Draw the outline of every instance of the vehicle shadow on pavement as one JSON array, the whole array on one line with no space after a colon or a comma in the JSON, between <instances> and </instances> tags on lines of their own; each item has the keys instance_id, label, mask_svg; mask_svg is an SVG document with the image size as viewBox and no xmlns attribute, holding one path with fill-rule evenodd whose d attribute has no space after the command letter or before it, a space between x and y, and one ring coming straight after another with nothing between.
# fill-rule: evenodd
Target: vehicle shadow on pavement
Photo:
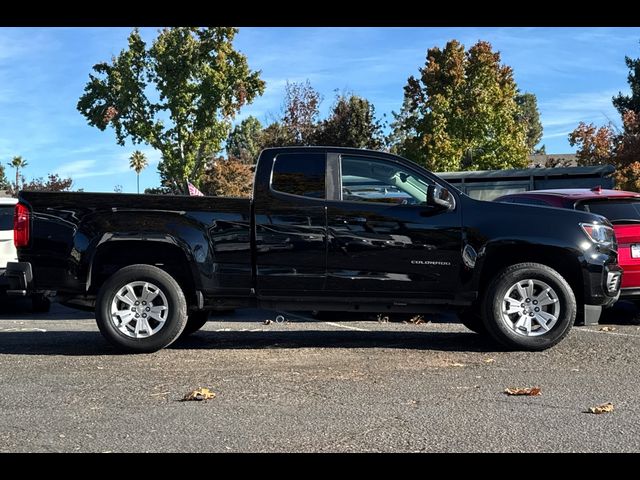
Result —
<instances>
[{"instance_id":1,"label":"vehicle shadow on pavement","mask_svg":"<svg viewBox=\"0 0 640 480\"><path fill-rule=\"evenodd\" d=\"M486 352L500 350L498 345L472 332L434 332L378 331L306 331L252 332L220 332L200 331L188 337L177 341L168 348L177 349L279 349L312 348L391 348L421 350Z\"/></svg>"},{"instance_id":2,"label":"vehicle shadow on pavement","mask_svg":"<svg viewBox=\"0 0 640 480\"><path fill-rule=\"evenodd\" d=\"M480 352L501 351L500 347L479 335L471 333L443 332L387 332L313 331L262 332L216 332L200 331L187 338L176 341L168 349L183 350L191 349L199 350L330 348L340 349L357 348L390 348L439 351L461 351ZM96 355L120 355L123 354L108 344L98 332L77 331L69 332L11 331L0 331L0 354L89 356Z\"/></svg>"}]
</instances>

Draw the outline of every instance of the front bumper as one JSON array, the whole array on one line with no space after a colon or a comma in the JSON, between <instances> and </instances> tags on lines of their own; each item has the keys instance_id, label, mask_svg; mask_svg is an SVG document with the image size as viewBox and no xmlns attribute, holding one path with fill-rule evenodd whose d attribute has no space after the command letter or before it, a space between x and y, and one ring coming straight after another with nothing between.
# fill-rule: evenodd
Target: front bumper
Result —
<instances>
[{"instance_id":1,"label":"front bumper","mask_svg":"<svg viewBox=\"0 0 640 480\"><path fill-rule=\"evenodd\" d=\"M622 288L620 292L620 299L625 300L636 301L640 301L640 287L629 287L625 288Z\"/></svg>"},{"instance_id":2,"label":"front bumper","mask_svg":"<svg viewBox=\"0 0 640 480\"><path fill-rule=\"evenodd\" d=\"M5 272L5 276L8 281L9 285L7 292L8 295L25 296L32 290L33 276L31 265L29 262L9 262Z\"/></svg>"},{"instance_id":3,"label":"front bumper","mask_svg":"<svg viewBox=\"0 0 640 480\"><path fill-rule=\"evenodd\" d=\"M584 285L584 304L607 307L615 303L620 298L620 287L622 278L623 270L616 262L615 256L603 255L597 255L591 261L587 262L583 269Z\"/></svg>"}]
</instances>

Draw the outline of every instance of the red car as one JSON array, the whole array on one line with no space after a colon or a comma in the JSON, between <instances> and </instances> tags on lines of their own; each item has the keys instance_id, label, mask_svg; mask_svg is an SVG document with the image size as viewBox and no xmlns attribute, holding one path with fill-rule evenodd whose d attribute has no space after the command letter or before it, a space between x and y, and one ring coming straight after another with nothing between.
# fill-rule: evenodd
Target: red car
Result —
<instances>
[{"instance_id":1,"label":"red car","mask_svg":"<svg viewBox=\"0 0 640 480\"><path fill-rule=\"evenodd\" d=\"M640 302L640 193L624 191L602 189L597 187L590 189L573 189L537 190L504 195L494 201L574 209L586 211L604 216L613 224L618 243L618 251L619 263L624 272L622 281L620 298Z\"/></svg>"}]
</instances>

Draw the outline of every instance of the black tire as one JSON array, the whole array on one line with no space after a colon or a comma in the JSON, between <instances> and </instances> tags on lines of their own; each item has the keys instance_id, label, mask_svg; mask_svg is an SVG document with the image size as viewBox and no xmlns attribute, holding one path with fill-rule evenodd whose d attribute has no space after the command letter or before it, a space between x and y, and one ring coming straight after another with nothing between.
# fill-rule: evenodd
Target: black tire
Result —
<instances>
[{"instance_id":1,"label":"black tire","mask_svg":"<svg viewBox=\"0 0 640 480\"><path fill-rule=\"evenodd\" d=\"M183 338L192 334L201 329L208 321L210 312L207 310L202 311L195 311L188 315L187 323L179 338Z\"/></svg>"},{"instance_id":2,"label":"black tire","mask_svg":"<svg viewBox=\"0 0 640 480\"><path fill-rule=\"evenodd\" d=\"M48 298L41 294L35 294L31 297L32 305L32 311L36 313L46 313L50 311L51 302Z\"/></svg>"},{"instance_id":3,"label":"black tire","mask_svg":"<svg viewBox=\"0 0 640 480\"><path fill-rule=\"evenodd\" d=\"M463 310L457 313L458 318L460 322L467 328L475 333L482 335L488 335L486 327L479 313L477 313L477 309L472 310Z\"/></svg>"},{"instance_id":4,"label":"black tire","mask_svg":"<svg viewBox=\"0 0 640 480\"><path fill-rule=\"evenodd\" d=\"M96 306L96 319L99 330L108 341L120 349L134 353L145 353L157 351L173 343L180 335L184 329L187 322L187 307L185 297L181 288L174 278L164 271L154 266L143 264L138 264L122 268L112 275L101 287L97 297ZM111 307L116 294L128 284L134 282L149 282L156 286L165 297L162 301L166 300L166 317L164 323L158 331L145 338L134 338L125 334L117 328L111 317Z\"/></svg>"},{"instance_id":5,"label":"black tire","mask_svg":"<svg viewBox=\"0 0 640 480\"><path fill-rule=\"evenodd\" d=\"M563 339L569 332L575 321L577 308L574 294L571 288L564 278L555 270L545 265L536 263L520 263L506 268L497 274L487 290L483 302L484 324L489 334L496 340L507 347L512 349L530 351L540 351L552 347ZM510 288L520 281L529 280L542 282L551 287L555 295L559 310L556 323L546 332L542 331L540 325L532 322L533 327L542 333L536 336L529 336L519 333L507 325L507 320L503 320L502 304Z\"/></svg>"}]
</instances>

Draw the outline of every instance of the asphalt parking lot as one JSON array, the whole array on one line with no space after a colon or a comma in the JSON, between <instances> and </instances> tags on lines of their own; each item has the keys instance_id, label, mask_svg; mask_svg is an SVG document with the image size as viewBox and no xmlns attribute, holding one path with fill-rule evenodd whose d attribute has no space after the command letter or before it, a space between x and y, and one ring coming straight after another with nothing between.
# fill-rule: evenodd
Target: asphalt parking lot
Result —
<instances>
[{"instance_id":1,"label":"asphalt parking lot","mask_svg":"<svg viewBox=\"0 0 640 480\"><path fill-rule=\"evenodd\" d=\"M19 307L5 305L0 321L0 452L169 452L289 452L636 452L640 450L640 326L617 324L612 331L601 331L602 326L574 328L568 338L555 348L541 353L506 352L445 318L435 316L425 323L342 321L316 321L303 314L288 317L288 322L264 324L264 320L276 318L272 312L248 310L213 318L202 331L158 353L146 355L119 355L101 338L91 315L54 305L50 314L25 314ZM218 395L207 402L180 402L185 393L197 387L208 387ZM505 388L540 386L543 395L534 397L510 397L503 393ZM597 415L584 413L590 407L609 401L615 405L612 413Z\"/></svg>"}]
</instances>

